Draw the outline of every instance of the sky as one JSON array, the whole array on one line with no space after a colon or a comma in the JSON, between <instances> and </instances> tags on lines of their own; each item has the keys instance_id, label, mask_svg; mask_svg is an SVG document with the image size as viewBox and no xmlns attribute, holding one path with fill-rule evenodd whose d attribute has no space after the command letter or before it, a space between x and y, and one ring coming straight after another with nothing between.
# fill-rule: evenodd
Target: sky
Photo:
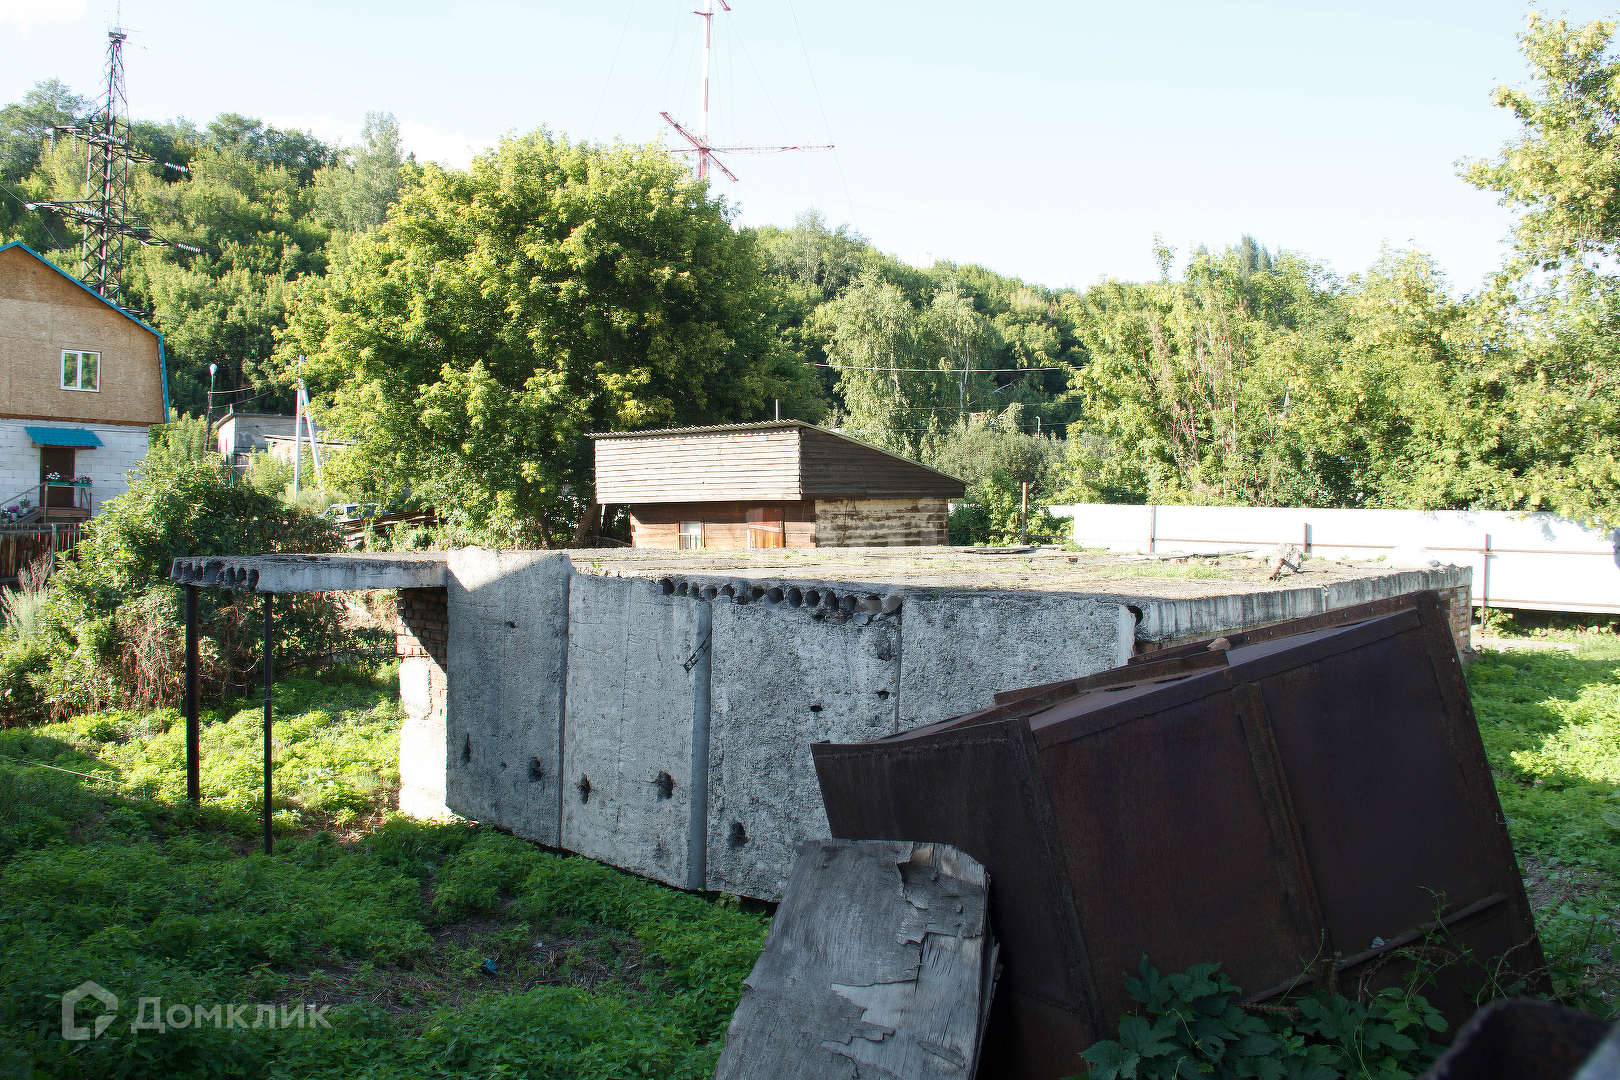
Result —
<instances>
[{"instance_id":1,"label":"sky","mask_svg":"<svg viewBox=\"0 0 1620 1080\"><path fill-rule=\"evenodd\" d=\"M1184 257L1201 243L1219 248L1249 233L1269 248L1302 252L1342 276L1366 270L1385 246L1419 248L1435 257L1456 292L1473 291L1502 260L1512 215L1456 176L1461 162L1491 156L1517 132L1513 119L1491 103L1492 88L1528 80L1516 39L1530 7L1506 0L1325 3L1181 0L999 4L953 0L734 0L714 17L709 133L716 146L834 145L835 150L724 156L739 182L712 178L743 224L787 225L811 207L912 263L971 262L1051 288L1158 276L1152 253L1156 233ZM108 25L125 26L128 98L134 118L207 120L227 110L353 144L369 109L393 112L417 157L460 168L503 136L544 127L573 139L681 142L658 114L697 127L703 0L475 0L461 3L360 0L233 3L138 0L0 0L0 103L19 100L37 80L54 77L91 96L102 79ZM1579 3L1555 11L1584 22L1605 10Z\"/></svg>"}]
</instances>

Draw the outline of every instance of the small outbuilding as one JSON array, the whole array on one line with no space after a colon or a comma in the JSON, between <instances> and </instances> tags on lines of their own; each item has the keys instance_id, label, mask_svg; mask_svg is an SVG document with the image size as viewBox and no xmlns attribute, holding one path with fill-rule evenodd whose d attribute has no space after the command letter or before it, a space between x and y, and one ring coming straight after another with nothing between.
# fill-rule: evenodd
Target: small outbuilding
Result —
<instances>
[{"instance_id":1,"label":"small outbuilding","mask_svg":"<svg viewBox=\"0 0 1620 1080\"><path fill-rule=\"evenodd\" d=\"M634 547L652 549L862 547L921 547L947 544L948 500L965 495L964 481L831 430L798 420L595 435L596 499L604 505L629 505Z\"/></svg>"}]
</instances>

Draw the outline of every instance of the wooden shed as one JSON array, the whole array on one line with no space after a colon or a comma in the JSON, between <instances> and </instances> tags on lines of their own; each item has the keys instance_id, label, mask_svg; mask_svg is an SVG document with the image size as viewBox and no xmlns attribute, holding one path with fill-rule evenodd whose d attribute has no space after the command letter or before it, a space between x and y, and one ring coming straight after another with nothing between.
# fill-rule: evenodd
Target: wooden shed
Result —
<instances>
[{"instance_id":1,"label":"wooden shed","mask_svg":"<svg viewBox=\"0 0 1620 1080\"><path fill-rule=\"evenodd\" d=\"M601 504L630 506L634 547L656 549L940 546L947 543L948 500L965 495L963 481L831 430L798 420L595 435L596 498Z\"/></svg>"}]
</instances>

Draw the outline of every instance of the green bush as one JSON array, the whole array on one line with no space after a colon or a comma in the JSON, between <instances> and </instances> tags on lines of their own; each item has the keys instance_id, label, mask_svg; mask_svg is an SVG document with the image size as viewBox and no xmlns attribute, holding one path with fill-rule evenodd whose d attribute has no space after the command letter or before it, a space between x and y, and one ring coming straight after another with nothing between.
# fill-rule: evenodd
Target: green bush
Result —
<instances>
[{"instance_id":1,"label":"green bush","mask_svg":"<svg viewBox=\"0 0 1620 1080\"><path fill-rule=\"evenodd\" d=\"M1140 978L1127 978L1128 993L1143 1013L1119 1020L1120 1040L1100 1040L1081 1055L1094 1067L1085 1075L1091 1080L1162 1080L1205 1075L1225 1080L1252 1078L1264 1080L1412 1080L1437 1059L1442 1049L1430 1040L1430 1031L1443 1032L1447 1025L1436 1010L1410 988L1389 987L1366 1004L1337 995L1317 994L1290 1005L1252 1013L1235 1004L1242 992L1213 964L1197 964L1183 973L1162 976L1144 957L1139 966Z\"/></svg>"},{"instance_id":2,"label":"green bush","mask_svg":"<svg viewBox=\"0 0 1620 1080\"><path fill-rule=\"evenodd\" d=\"M57 717L110 704L177 704L182 690L182 590L167 581L174 557L338 550L342 542L328 521L285 506L277 499L238 481L234 473L210 456L193 457L182 448L152 455L134 475L130 490L110 501L89 526L89 534L53 577L45 609L47 647L44 668L30 673ZM228 687L244 687L261 649L258 598L219 590L203 590L200 600L201 627L209 642L204 658L204 684L223 698ZM277 624L279 649L294 654L331 648L340 633L339 611L325 596L283 598Z\"/></svg>"}]
</instances>

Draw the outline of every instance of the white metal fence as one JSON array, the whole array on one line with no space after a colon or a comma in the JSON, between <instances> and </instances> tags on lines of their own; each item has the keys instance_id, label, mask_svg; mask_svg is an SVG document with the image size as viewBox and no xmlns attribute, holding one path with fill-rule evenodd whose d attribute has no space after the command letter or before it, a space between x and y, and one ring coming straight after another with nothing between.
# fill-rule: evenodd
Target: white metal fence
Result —
<instances>
[{"instance_id":1,"label":"white metal fence","mask_svg":"<svg viewBox=\"0 0 1620 1080\"><path fill-rule=\"evenodd\" d=\"M1548 513L1165 506L1082 504L1049 507L1053 515L1073 517L1073 538L1084 546L1149 553L1217 549L1269 548L1284 542L1298 545L1311 555L1373 559L1403 548L1425 547L1440 562L1473 567L1474 603L1493 607L1620 614L1620 529L1604 535Z\"/></svg>"}]
</instances>

